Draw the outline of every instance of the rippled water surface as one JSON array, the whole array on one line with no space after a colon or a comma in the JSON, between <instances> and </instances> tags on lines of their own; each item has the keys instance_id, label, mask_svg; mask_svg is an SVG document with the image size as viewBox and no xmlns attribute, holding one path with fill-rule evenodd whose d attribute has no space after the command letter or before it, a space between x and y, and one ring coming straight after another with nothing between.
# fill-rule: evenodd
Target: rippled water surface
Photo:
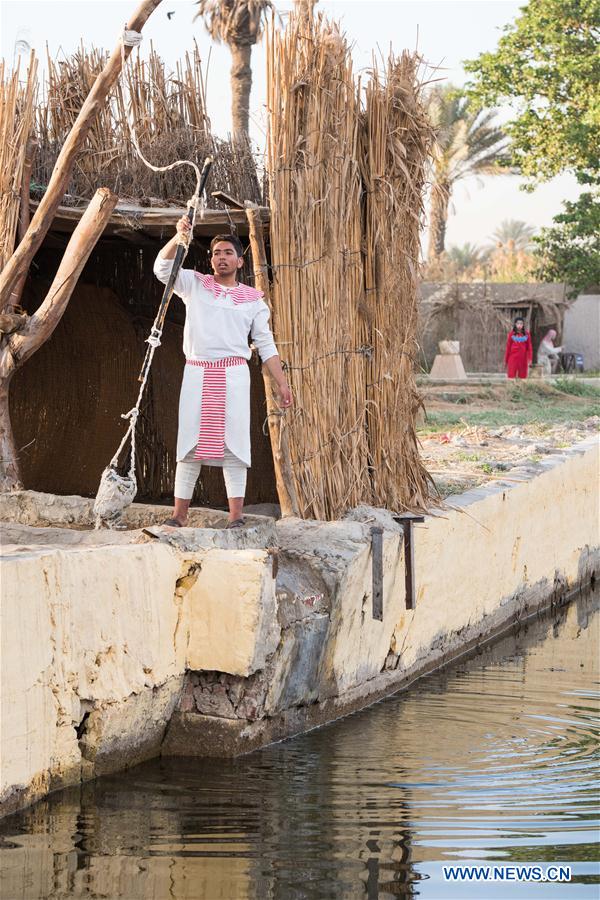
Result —
<instances>
[{"instance_id":1,"label":"rippled water surface","mask_svg":"<svg viewBox=\"0 0 600 900\"><path fill-rule=\"evenodd\" d=\"M534 621L474 659L425 680L411 690L325 728L234 761L177 759L151 762L125 773L53 795L33 808L0 824L1 899L106 897L112 900L233 900L277 898L389 898L399 896L431 898L599 898L598 865L598 656L600 624L597 594L576 600L556 615ZM500 882L454 884L444 880L443 865L563 864L572 867L572 881L560 884Z\"/></svg>"}]
</instances>

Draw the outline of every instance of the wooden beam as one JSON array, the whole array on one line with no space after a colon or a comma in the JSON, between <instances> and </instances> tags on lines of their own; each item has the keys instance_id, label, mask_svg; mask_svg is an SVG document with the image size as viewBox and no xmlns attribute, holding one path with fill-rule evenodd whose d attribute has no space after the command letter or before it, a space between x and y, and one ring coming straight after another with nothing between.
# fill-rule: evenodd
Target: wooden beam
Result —
<instances>
[{"instance_id":1,"label":"wooden beam","mask_svg":"<svg viewBox=\"0 0 600 900\"><path fill-rule=\"evenodd\" d=\"M239 210L243 210L246 208L242 202L241 202L220 190L211 192L211 196L228 207Z\"/></svg>"},{"instance_id":2,"label":"wooden beam","mask_svg":"<svg viewBox=\"0 0 600 900\"><path fill-rule=\"evenodd\" d=\"M118 196L106 188L99 188L78 224L68 243L51 286L43 302L37 311L30 317L26 331L12 336L10 340L10 351L16 366L22 365L51 335L62 316L83 268L103 231L108 220L118 200Z\"/></svg>"},{"instance_id":3,"label":"wooden beam","mask_svg":"<svg viewBox=\"0 0 600 900\"><path fill-rule=\"evenodd\" d=\"M17 234L19 243L23 238L29 226L30 220L30 213L29 200L32 168L34 156L37 145L34 139L30 138L27 144L20 193L20 207ZM0 306L0 309L8 311L19 306L22 296L27 276L27 270L24 270L16 282L4 306Z\"/></svg>"},{"instance_id":4,"label":"wooden beam","mask_svg":"<svg viewBox=\"0 0 600 900\"><path fill-rule=\"evenodd\" d=\"M276 403L270 377L263 366L263 375L265 386L269 431L273 456L277 491L283 517L300 515L284 419L285 415ZM256 206L248 206L246 210L256 287L264 293L265 301L273 314L270 292L270 288L261 214L261 210Z\"/></svg>"},{"instance_id":5,"label":"wooden beam","mask_svg":"<svg viewBox=\"0 0 600 900\"><path fill-rule=\"evenodd\" d=\"M180 218L187 213L187 209L182 207L142 207L124 202L119 202L106 225L106 233L111 234L117 231L122 234L123 229L128 229L133 237L139 231L151 235L156 231L155 238L161 238L161 229L172 229ZM197 219L193 233L204 236L212 236L223 229L229 230L231 223L244 232L248 229L248 222L245 210L221 210L209 209L204 211L202 219ZM51 226L53 231L71 232L83 214L83 207L58 206ZM258 207L263 225L268 224L270 217L269 207ZM30 207L34 212L38 207L39 202L31 200Z\"/></svg>"}]
</instances>

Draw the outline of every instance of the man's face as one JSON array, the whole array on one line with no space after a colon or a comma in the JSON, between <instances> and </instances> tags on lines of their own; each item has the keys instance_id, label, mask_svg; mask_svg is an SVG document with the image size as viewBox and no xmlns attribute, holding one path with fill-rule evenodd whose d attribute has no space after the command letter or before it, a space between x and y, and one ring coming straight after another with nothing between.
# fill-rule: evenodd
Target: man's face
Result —
<instances>
[{"instance_id":1,"label":"man's face","mask_svg":"<svg viewBox=\"0 0 600 900\"><path fill-rule=\"evenodd\" d=\"M235 247L229 241L220 241L215 244L212 252L211 263L214 273L221 276L229 276L237 272L243 265L243 257L238 257Z\"/></svg>"}]
</instances>

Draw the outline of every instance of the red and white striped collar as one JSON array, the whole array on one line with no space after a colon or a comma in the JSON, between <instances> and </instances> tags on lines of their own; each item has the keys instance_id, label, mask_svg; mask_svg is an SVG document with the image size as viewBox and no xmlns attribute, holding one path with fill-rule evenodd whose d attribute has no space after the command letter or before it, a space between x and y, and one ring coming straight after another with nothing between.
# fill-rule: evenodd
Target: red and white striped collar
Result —
<instances>
[{"instance_id":1,"label":"red and white striped collar","mask_svg":"<svg viewBox=\"0 0 600 900\"><path fill-rule=\"evenodd\" d=\"M198 272L194 272L195 276L199 279L205 289L211 291L216 298L224 294L228 295L236 304L255 301L264 297L262 292L248 285L239 283L233 288L225 288L216 281L213 275L206 275Z\"/></svg>"}]
</instances>

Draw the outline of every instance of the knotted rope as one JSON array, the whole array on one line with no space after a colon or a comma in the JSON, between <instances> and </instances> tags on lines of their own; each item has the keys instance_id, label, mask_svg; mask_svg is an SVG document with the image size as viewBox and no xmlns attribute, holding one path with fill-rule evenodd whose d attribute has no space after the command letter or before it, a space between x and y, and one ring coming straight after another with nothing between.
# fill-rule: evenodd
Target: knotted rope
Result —
<instances>
[{"instance_id":1,"label":"knotted rope","mask_svg":"<svg viewBox=\"0 0 600 900\"><path fill-rule=\"evenodd\" d=\"M155 351L161 345L162 331L159 322L160 311L153 324L150 334L146 340L149 346L149 351L135 406L120 417L130 423L109 465L102 474L99 488L94 505L94 510L96 517L95 527L124 528L121 513L133 500L137 492L137 483L135 474L136 428L142 401ZM178 233L177 243L182 245L187 253L197 216L203 217L204 204L200 197L201 171L194 161L181 159L164 166L156 166L147 160L141 150L127 110L126 119L132 144L137 155L148 168L156 172L166 172L182 165L192 166L196 176L196 187L194 193L187 203L188 215L189 210L193 210L190 230L187 236ZM124 26L121 36L122 73L126 71L125 47L138 47L142 40L142 34ZM128 473L124 476L119 474L118 469L119 458L129 439L131 439L131 447Z\"/></svg>"}]
</instances>

